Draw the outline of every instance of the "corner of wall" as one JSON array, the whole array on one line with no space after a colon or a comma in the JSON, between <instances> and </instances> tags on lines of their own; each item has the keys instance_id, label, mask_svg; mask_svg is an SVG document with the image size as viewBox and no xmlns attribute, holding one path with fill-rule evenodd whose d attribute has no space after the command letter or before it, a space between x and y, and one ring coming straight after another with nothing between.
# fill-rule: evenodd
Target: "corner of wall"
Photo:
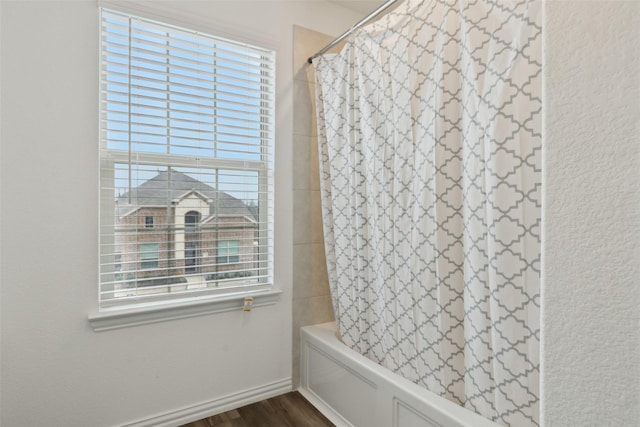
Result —
<instances>
[{"instance_id":1,"label":"corner of wall","mask_svg":"<svg viewBox=\"0 0 640 427\"><path fill-rule=\"evenodd\" d=\"M321 211L317 139L315 113L315 86L312 66L307 61L308 57L317 52L332 40L330 36L298 26L294 26L293 33L294 114L293 137L293 203L294 207L293 236L294 243L293 264L293 337L293 384L295 389L299 385L300 327L308 325L327 322L333 320L333 311L330 297L324 249Z\"/></svg>"}]
</instances>

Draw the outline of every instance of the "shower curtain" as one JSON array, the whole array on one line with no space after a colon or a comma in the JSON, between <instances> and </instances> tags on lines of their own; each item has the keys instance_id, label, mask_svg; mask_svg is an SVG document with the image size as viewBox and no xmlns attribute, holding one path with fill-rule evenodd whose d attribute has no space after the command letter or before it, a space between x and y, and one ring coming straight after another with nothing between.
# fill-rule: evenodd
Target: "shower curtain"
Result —
<instances>
[{"instance_id":1,"label":"shower curtain","mask_svg":"<svg viewBox=\"0 0 640 427\"><path fill-rule=\"evenodd\" d=\"M539 348L541 192L541 6L539 2L496 0L405 1L393 12L352 34L341 53L315 58L321 185L325 247L333 304L339 332L347 345L382 365L440 395L501 424L512 426L537 426L539 418Z\"/></svg>"}]
</instances>

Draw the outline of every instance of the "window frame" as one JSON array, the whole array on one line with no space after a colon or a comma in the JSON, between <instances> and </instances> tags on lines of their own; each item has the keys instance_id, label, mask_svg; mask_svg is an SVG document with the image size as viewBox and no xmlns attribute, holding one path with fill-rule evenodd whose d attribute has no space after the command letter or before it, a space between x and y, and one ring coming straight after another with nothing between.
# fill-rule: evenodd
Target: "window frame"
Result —
<instances>
[{"instance_id":1,"label":"window frame","mask_svg":"<svg viewBox=\"0 0 640 427\"><path fill-rule=\"evenodd\" d=\"M159 268L159 253L160 247L159 243L139 243L140 249L139 248L140 257L140 270L150 270Z\"/></svg>"},{"instance_id":2,"label":"window frame","mask_svg":"<svg viewBox=\"0 0 640 427\"><path fill-rule=\"evenodd\" d=\"M217 240L217 254L216 256L218 265L223 265L236 264L240 262L240 241L236 239L231 239L227 240ZM223 249L225 251L225 255L220 255L220 253ZM230 254L230 252L233 248L234 254ZM234 244L232 248L232 243Z\"/></svg>"},{"instance_id":3,"label":"window frame","mask_svg":"<svg viewBox=\"0 0 640 427\"><path fill-rule=\"evenodd\" d=\"M167 317L176 317L172 307L180 307L193 305L207 306L206 313L219 312L218 307L229 306L229 301L236 301L251 293L259 306L261 300L265 304L274 304L282 292L273 288L273 231L274 227L273 210L273 151L275 136L274 126L275 112L275 50L272 48L274 72L271 85L274 96L270 107L271 113L269 130L268 130L271 149L267 162L259 161L254 162L246 160L197 158L190 162L183 156L167 154L162 154L162 160L154 153L136 153L136 162L140 164L155 165L171 165L173 160L181 166L214 169L233 169L242 163L241 169L252 168L258 172L259 180L258 186L260 197L258 202L260 206L266 206L266 209L260 209L260 222L269 225L259 232L258 245L268 246L269 250L264 259L269 278L262 286L251 289L231 289L196 298L186 298L188 302L184 298L174 299L169 298L163 301L140 304L131 304L104 308L98 303L98 313L90 316L95 330L106 330L128 325L131 320L121 322L115 319L121 317L130 319L136 317L135 313L155 312L168 311L174 313ZM100 159L101 171L114 170L116 164L128 162L127 153L108 150L108 154ZM105 214L104 205L113 205L113 201L107 200L101 194L101 207L100 211L101 225ZM139 17L138 11L134 15L109 9L100 8L101 10ZM104 132L101 128L101 152L105 143ZM113 178L113 174L105 177L101 172L101 180ZM135 324L150 322L135 320ZM264 195L267 190L271 192L270 196ZM145 218L145 229L147 224Z\"/></svg>"}]
</instances>

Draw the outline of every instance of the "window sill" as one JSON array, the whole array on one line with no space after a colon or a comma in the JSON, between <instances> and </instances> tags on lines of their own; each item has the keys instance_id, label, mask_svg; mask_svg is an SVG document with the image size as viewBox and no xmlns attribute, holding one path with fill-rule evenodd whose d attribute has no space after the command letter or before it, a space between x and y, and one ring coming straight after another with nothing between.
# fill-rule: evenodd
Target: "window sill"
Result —
<instances>
[{"instance_id":1,"label":"window sill","mask_svg":"<svg viewBox=\"0 0 640 427\"><path fill-rule=\"evenodd\" d=\"M282 290L269 290L267 291L257 291L240 293L223 297L212 298L204 300L201 299L180 303L156 305L133 309L118 309L89 315L89 322L94 332L98 332L160 322L231 311L243 309L245 297L253 297L252 308L275 304L282 294Z\"/></svg>"}]
</instances>

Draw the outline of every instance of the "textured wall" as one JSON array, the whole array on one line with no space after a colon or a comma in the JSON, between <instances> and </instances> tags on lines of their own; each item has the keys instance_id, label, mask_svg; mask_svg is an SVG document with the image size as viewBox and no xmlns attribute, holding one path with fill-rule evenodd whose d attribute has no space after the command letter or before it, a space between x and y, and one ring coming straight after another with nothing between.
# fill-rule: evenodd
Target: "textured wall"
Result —
<instances>
[{"instance_id":1,"label":"textured wall","mask_svg":"<svg viewBox=\"0 0 640 427\"><path fill-rule=\"evenodd\" d=\"M284 291L277 305L257 308L247 315L236 311L97 333L92 331L86 316L97 309L98 253L98 92L99 24L96 0L0 1L1 67L1 211L1 332L2 384L0 424L5 427L36 426L94 427L113 426L230 397L247 390L275 383L287 383L291 376L291 310L293 262L292 138L293 124L292 25L299 24L337 35L358 18L344 9L326 2L258 1L206 1L126 2L122 3L163 17L229 36L234 33L258 44L266 44L277 49L277 83L275 199L275 272L276 286Z\"/></svg>"},{"instance_id":2,"label":"textured wall","mask_svg":"<svg viewBox=\"0 0 640 427\"><path fill-rule=\"evenodd\" d=\"M639 240L640 130L640 1L565 2L546 3L544 28L545 38L545 101L543 235L543 368L542 397L544 426L637 426L640 421L639 396L639 366L640 361L638 313L640 280L638 244Z\"/></svg>"}]
</instances>

